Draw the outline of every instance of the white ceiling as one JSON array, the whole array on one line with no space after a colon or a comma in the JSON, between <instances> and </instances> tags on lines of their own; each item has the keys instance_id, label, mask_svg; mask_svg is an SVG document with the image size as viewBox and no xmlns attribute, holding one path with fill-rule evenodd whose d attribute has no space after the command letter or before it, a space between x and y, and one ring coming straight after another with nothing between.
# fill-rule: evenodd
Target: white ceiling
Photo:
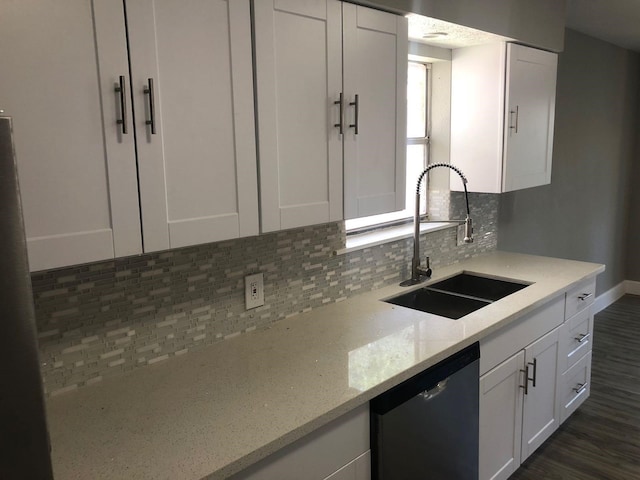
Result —
<instances>
[{"instance_id":1,"label":"white ceiling","mask_svg":"<svg viewBox=\"0 0 640 480\"><path fill-rule=\"evenodd\" d=\"M430 45L450 49L497 42L498 41L508 41L513 39L474 29L469 27L458 25L444 21L415 14L407 14L408 22L408 35L411 40Z\"/></svg>"},{"instance_id":2,"label":"white ceiling","mask_svg":"<svg viewBox=\"0 0 640 480\"><path fill-rule=\"evenodd\" d=\"M568 0L566 23L567 27L631 50L640 51L640 0Z\"/></svg>"}]
</instances>

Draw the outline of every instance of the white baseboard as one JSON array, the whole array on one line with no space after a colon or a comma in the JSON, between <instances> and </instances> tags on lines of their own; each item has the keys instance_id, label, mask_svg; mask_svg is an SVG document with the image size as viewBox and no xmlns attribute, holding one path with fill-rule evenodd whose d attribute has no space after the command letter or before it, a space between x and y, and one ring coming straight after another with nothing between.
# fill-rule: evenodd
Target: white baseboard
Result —
<instances>
[{"instance_id":1,"label":"white baseboard","mask_svg":"<svg viewBox=\"0 0 640 480\"><path fill-rule=\"evenodd\" d=\"M634 295L640 295L640 282L636 281L633 281L627 280L624 282L625 286L625 293L631 294Z\"/></svg>"},{"instance_id":2,"label":"white baseboard","mask_svg":"<svg viewBox=\"0 0 640 480\"><path fill-rule=\"evenodd\" d=\"M594 302L593 307L593 312L594 314L599 312L607 307L623 296L626 293L633 293L628 291L628 285L629 281L623 281L606 292L598 296ZM640 282L631 282L637 284L638 292L640 292Z\"/></svg>"}]
</instances>

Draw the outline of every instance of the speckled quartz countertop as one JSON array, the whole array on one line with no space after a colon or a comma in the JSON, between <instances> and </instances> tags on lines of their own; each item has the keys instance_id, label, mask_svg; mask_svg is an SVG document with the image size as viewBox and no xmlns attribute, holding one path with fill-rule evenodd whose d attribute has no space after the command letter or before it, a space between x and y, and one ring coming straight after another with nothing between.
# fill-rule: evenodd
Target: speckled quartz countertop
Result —
<instances>
[{"instance_id":1,"label":"speckled quartz countertop","mask_svg":"<svg viewBox=\"0 0 640 480\"><path fill-rule=\"evenodd\" d=\"M500 252L496 252L435 270L433 281L466 271L532 282L531 286L455 321L385 303L379 300L407 290L393 285L278 322L267 329L256 331L159 364L143 368L49 400L47 406L55 479L179 479L225 478L303 436L539 306L562 294L570 285L604 271L604 265Z\"/></svg>"}]
</instances>

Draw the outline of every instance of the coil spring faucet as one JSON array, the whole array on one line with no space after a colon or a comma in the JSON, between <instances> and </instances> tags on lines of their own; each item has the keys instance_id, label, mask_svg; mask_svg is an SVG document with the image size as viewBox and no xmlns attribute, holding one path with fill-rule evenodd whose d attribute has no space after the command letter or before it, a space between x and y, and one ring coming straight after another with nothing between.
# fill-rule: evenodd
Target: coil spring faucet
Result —
<instances>
[{"instance_id":1,"label":"coil spring faucet","mask_svg":"<svg viewBox=\"0 0 640 480\"><path fill-rule=\"evenodd\" d=\"M420 189L422 181L430 170L439 167L445 167L450 169L457 173L462 180L464 189L466 206L466 218L463 220L442 220L442 222L449 222L463 224L465 225L465 232L464 243L473 243L473 228L470 213L467 186L467 180L461 170L451 164L439 163L429 165L419 176L416 189L416 198L414 214L414 232L413 239L414 243L411 272L411 278L400 283L400 286L411 286L430 278L432 272L429 263L429 257L426 258L427 264L425 268L421 266L419 246L420 223Z\"/></svg>"}]
</instances>

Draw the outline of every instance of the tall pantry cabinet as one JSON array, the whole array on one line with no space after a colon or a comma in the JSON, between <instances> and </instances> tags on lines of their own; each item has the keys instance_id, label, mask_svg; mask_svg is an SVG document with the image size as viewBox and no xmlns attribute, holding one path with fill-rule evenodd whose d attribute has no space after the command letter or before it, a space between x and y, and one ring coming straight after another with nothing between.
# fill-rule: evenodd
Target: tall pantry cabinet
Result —
<instances>
[{"instance_id":1,"label":"tall pantry cabinet","mask_svg":"<svg viewBox=\"0 0 640 480\"><path fill-rule=\"evenodd\" d=\"M127 0L121 3L108 0L68 0L61 2L29 1L3 2L0 8L0 64L4 65L0 82L0 108L14 117L17 157L31 270L44 269L249 235L258 233L250 10L249 0Z\"/></svg>"},{"instance_id":2,"label":"tall pantry cabinet","mask_svg":"<svg viewBox=\"0 0 640 480\"><path fill-rule=\"evenodd\" d=\"M262 231L271 231L404 209L406 118L407 20L403 17L335 0L262 0L254 2L256 81Z\"/></svg>"}]
</instances>

